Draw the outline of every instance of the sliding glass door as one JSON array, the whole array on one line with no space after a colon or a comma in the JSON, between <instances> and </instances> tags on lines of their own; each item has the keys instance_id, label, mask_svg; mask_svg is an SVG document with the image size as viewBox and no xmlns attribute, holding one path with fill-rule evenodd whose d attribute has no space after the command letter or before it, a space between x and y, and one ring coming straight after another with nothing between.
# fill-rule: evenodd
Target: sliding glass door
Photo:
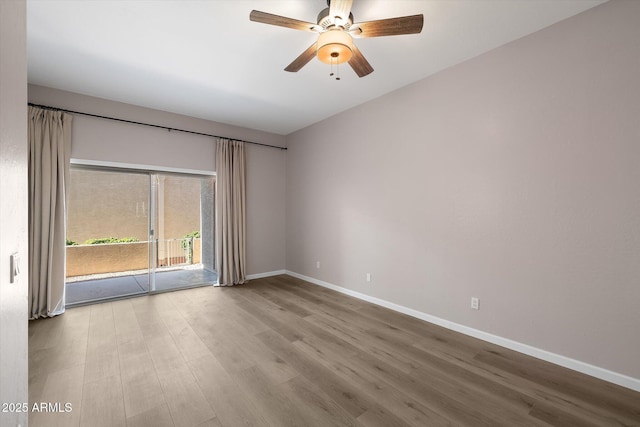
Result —
<instances>
[{"instance_id":1,"label":"sliding glass door","mask_svg":"<svg viewBox=\"0 0 640 427\"><path fill-rule=\"evenodd\" d=\"M67 232L67 274L66 301L68 306L96 301L215 283L217 279L214 262L214 201L215 181L212 176L198 176L111 169L101 169L72 166L70 175Z\"/></svg>"},{"instance_id":2,"label":"sliding glass door","mask_svg":"<svg viewBox=\"0 0 640 427\"><path fill-rule=\"evenodd\" d=\"M214 211L213 207L214 177L205 177L169 174L153 174L152 178L152 193L153 221L151 234L154 238L150 291L162 291L198 285L202 283L216 283L217 277L214 266L214 222Z\"/></svg>"}]
</instances>

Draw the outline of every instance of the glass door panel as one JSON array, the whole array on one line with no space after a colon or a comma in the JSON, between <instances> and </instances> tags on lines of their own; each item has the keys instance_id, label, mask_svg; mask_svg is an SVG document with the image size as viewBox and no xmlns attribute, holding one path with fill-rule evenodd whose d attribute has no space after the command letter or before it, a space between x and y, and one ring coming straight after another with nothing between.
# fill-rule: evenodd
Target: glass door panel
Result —
<instances>
[{"instance_id":1,"label":"glass door panel","mask_svg":"<svg viewBox=\"0 0 640 427\"><path fill-rule=\"evenodd\" d=\"M66 304L71 305L145 293L149 291L149 210L150 178L148 174L72 167L70 173L67 214L66 287Z\"/></svg>"},{"instance_id":2,"label":"glass door panel","mask_svg":"<svg viewBox=\"0 0 640 427\"><path fill-rule=\"evenodd\" d=\"M214 262L214 243L213 229L214 213L213 202L214 178L171 174L152 174L152 231L153 239L152 257L151 292L162 291L215 283L217 279Z\"/></svg>"}]
</instances>

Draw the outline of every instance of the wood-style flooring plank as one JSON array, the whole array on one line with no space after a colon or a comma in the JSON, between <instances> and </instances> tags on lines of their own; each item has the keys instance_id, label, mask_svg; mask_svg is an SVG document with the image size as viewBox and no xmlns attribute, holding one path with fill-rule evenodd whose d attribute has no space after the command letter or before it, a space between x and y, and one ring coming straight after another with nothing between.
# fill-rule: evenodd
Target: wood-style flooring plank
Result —
<instances>
[{"instance_id":1,"label":"wood-style flooring plank","mask_svg":"<svg viewBox=\"0 0 640 427\"><path fill-rule=\"evenodd\" d=\"M190 360L188 364L205 397L216 415L221 425L225 426L268 427L269 423L259 412L250 400L245 399L244 393L239 387L237 383L218 361L214 356L210 355L198 359Z\"/></svg>"},{"instance_id":2,"label":"wood-style flooring plank","mask_svg":"<svg viewBox=\"0 0 640 427\"><path fill-rule=\"evenodd\" d=\"M74 340L67 340L64 345L61 344L51 349L41 349L29 353L29 379L30 383L45 378L49 373L70 368L75 366L84 365L86 361L87 345L87 335L80 335Z\"/></svg>"},{"instance_id":3,"label":"wood-style flooring plank","mask_svg":"<svg viewBox=\"0 0 640 427\"><path fill-rule=\"evenodd\" d=\"M404 349L395 355L406 353L407 345L412 343L420 349L433 353L440 357L447 357L450 361L443 363L435 363L442 371L449 371L453 368L458 369L450 379L455 382L455 378L462 379L465 386L475 390L480 396L484 395L487 403L485 406L490 407L491 402L502 405L510 405L525 414L533 407L534 398L498 383L490 381L485 377L465 369L460 369L460 365L450 363L451 358L464 358L471 360L478 351L483 351L489 344L445 330L437 330L442 328L426 328L430 331L423 337L418 336L417 332L425 330L412 327L404 329L400 329L405 323L415 321L407 316L380 307L376 307L368 310L360 310L369 313L364 317L378 326L367 331L380 341L366 350L385 360L385 353L379 353L379 347L386 348L386 361L391 362L393 349ZM358 329L351 321L350 331L345 333L346 327L341 327L334 322L345 321L339 317L345 317L344 313L329 319L325 309L305 319L312 321L323 323L331 328L332 332L348 337L349 341L361 346L364 340L358 334ZM413 370L417 368L421 360L425 359L426 354L410 348L408 353L412 355L413 361L397 361L391 365L404 367L406 373L409 366ZM490 390L490 394L495 395L493 399L487 395L486 390ZM432 364L439 359L431 358L428 363ZM536 420L528 420L531 425L537 424ZM555 407L556 413L562 409ZM600 421L608 421L602 416ZM379 319L385 319L384 324ZM500 416L506 418L505 413Z\"/></svg>"},{"instance_id":4,"label":"wood-style flooring plank","mask_svg":"<svg viewBox=\"0 0 640 427\"><path fill-rule=\"evenodd\" d=\"M418 378L423 378L423 383L445 382L444 390L455 386L467 388L477 394L489 404L493 402L512 406L514 410L526 415L533 405L533 401L509 388L490 380L462 367L440 359L428 353L414 348L401 341L386 342L375 338L376 334L370 335L370 331L365 331L342 333L343 328L323 318L316 318L330 330L350 342L359 349L358 363L376 364L380 367L373 373L379 375L390 369L382 370L382 366L392 367L393 372L391 376L392 382L399 381L405 381L409 384ZM404 353L408 351L409 357ZM313 319L307 318L308 322Z\"/></svg>"},{"instance_id":5,"label":"wood-style flooring plank","mask_svg":"<svg viewBox=\"0 0 640 427\"><path fill-rule=\"evenodd\" d=\"M173 310L163 315L163 320L178 349L182 354L183 358L186 360L196 359L210 354L209 350L202 340L198 336L187 321L182 316L178 310Z\"/></svg>"},{"instance_id":6,"label":"wood-style flooring plank","mask_svg":"<svg viewBox=\"0 0 640 427\"><path fill-rule=\"evenodd\" d=\"M344 358L345 352L323 352L324 348L331 347L320 337L306 338L293 344L307 348L309 353L318 357L320 361L333 364L333 369L342 372L356 381L360 380L364 388L373 389L368 384L378 385L381 381L394 387L403 394L419 400L429 397L428 401L435 406L435 412L448 415L449 419L458 423L473 420L478 424L497 425L497 421L493 417L495 406L503 406L501 417L507 425L526 416L530 406L516 408L505 405L506 401L495 396L471 390L467 393L468 385L455 381L455 377L434 369L426 372L418 372L416 368L410 376L396 368L394 363L388 364L354 345L351 349L352 355ZM415 402L411 404L416 408L421 405ZM435 424L435 420L429 420L428 424ZM412 415L419 417L423 412ZM384 389L378 386L374 390ZM348 342L344 346L352 346ZM530 424L535 425L535 419Z\"/></svg>"},{"instance_id":7,"label":"wood-style flooring plank","mask_svg":"<svg viewBox=\"0 0 640 427\"><path fill-rule=\"evenodd\" d=\"M145 411L133 416L128 416L126 420L127 427L174 427L174 423L166 403L164 403L158 406L155 406Z\"/></svg>"},{"instance_id":8,"label":"wood-style flooring plank","mask_svg":"<svg viewBox=\"0 0 640 427\"><path fill-rule=\"evenodd\" d=\"M197 427L223 427L221 423L218 418L212 418L198 425Z\"/></svg>"},{"instance_id":9,"label":"wood-style flooring plank","mask_svg":"<svg viewBox=\"0 0 640 427\"><path fill-rule=\"evenodd\" d=\"M536 403L530 412L530 416L551 425L558 426L594 427L620 425L611 420L594 419L584 414L580 414L570 413L561 409L556 406L543 402L536 402Z\"/></svg>"},{"instance_id":10,"label":"wood-style flooring plank","mask_svg":"<svg viewBox=\"0 0 640 427\"><path fill-rule=\"evenodd\" d=\"M29 401L71 401L74 411L65 414L43 413L30 415L30 426L187 426L191 427L390 426L627 426L640 427L640 394L551 364L285 275L253 280L241 286L226 288L203 287L70 309L63 316L29 322Z\"/></svg>"},{"instance_id":11,"label":"wood-style flooring plank","mask_svg":"<svg viewBox=\"0 0 640 427\"><path fill-rule=\"evenodd\" d=\"M63 316L58 316L48 319L40 319L31 321L29 329L29 351L32 351L51 348L56 346L64 329L65 324L67 319Z\"/></svg>"},{"instance_id":12,"label":"wood-style flooring plank","mask_svg":"<svg viewBox=\"0 0 640 427\"><path fill-rule=\"evenodd\" d=\"M268 422L271 426L312 426L305 417L304 408L300 408L279 389L276 384L272 383L257 366L253 366L242 371L232 374L233 378L243 392L243 395L253 403L253 405Z\"/></svg>"},{"instance_id":13,"label":"wood-style flooring plank","mask_svg":"<svg viewBox=\"0 0 640 427\"><path fill-rule=\"evenodd\" d=\"M352 416L356 418L365 412L370 412L372 418L376 418L390 426L400 426L408 424L372 399L358 387L337 373L327 368L316 360L297 348L283 337L275 332L262 332L258 337L281 358L305 377L321 389L332 399Z\"/></svg>"},{"instance_id":14,"label":"wood-style flooring plank","mask_svg":"<svg viewBox=\"0 0 640 427\"><path fill-rule=\"evenodd\" d=\"M80 411L80 426L105 427L126 427L126 420L123 399L121 380L119 376L115 375L113 376L99 379L95 381L84 383L82 393L82 401Z\"/></svg>"},{"instance_id":15,"label":"wood-style flooring plank","mask_svg":"<svg viewBox=\"0 0 640 427\"><path fill-rule=\"evenodd\" d=\"M128 419L142 413L149 411L165 403L164 395L148 350L144 341L129 341L118 345L118 348L125 412Z\"/></svg>"},{"instance_id":16,"label":"wood-style flooring plank","mask_svg":"<svg viewBox=\"0 0 640 427\"><path fill-rule=\"evenodd\" d=\"M114 323L116 335L116 339L119 344L127 343L131 341L140 341L144 339L137 317L131 305L131 299L122 300L113 302L113 311Z\"/></svg>"},{"instance_id":17,"label":"wood-style flooring plank","mask_svg":"<svg viewBox=\"0 0 640 427\"><path fill-rule=\"evenodd\" d=\"M308 354L324 366L348 380L355 385L370 398L386 408L409 425L423 425L438 426L453 425L453 421L419 402L398 389L393 387L368 371L359 360L353 362L334 354L329 357L325 354L320 354L316 346L311 345L307 342L298 341L292 344L297 348ZM437 390L432 390L432 395L437 394Z\"/></svg>"},{"instance_id":18,"label":"wood-style flooring plank","mask_svg":"<svg viewBox=\"0 0 640 427\"><path fill-rule=\"evenodd\" d=\"M351 415L319 388L302 376L297 376L277 386L297 407L302 409L305 420L311 425L324 426L338 426L353 427L361 425Z\"/></svg>"},{"instance_id":19,"label":"wood-style flooring plank","mask_svg":"<svg viewBox=\"0 0 640 427\"><path fill-rule=\"evenodd\" d=\"M183 366L174 370L172 374L168 372L159 377L165 398L168 407L174 423L176 427L196 427L206 421L216 417L215 413L210 406L202 392L196 380L185 361Z\"/></svg>"},{"instance_id":20,"label":"wood-style flooring plank","mask_svg":"<svg viewBox=\"0 0 640 427\"><path fill-rule=\"evenodd\" d=\"M488 351L480 353L473 359L477 362L499 368L502 371L510 373L559 393L565 398L572 396L579 396L580 406L584 411L622 425L628 425L636 422L640 423L640 398L633 393L621 387L592 378L582 376L571 370L528 358L513 351L505 349L497 351ZM573 409L574 405L569 405L567 409ZM581 381L574 381L579 377Z\"/></svg>"},{"instance_id":21,"label":"wood-style flooring plank","mask_svg":"<svg viewBox=\"0 0 640 427\"><path fill-rule=\"evenodd\" d=\"M86 360L84 382L92 382L106 378L120 375L115 323L112 304L97 304L90 307L91 311L88 336Z\"/></svg>"},{"instance_id":22,"label":"wood-style flooring plank","mask_svg":"<svg viewBox=\"0 0 640 427\"><path fill-rule=\"evenodd\" d=\"M50 373L46 378L46 383L39 399L30 402L31 409L35 405L47 404L50 402L60 403L63 405L60 411L51 413L47 412L31 412L29 418L29 425L33 427L43 426L44 427L71 427L80 426L80 411L82 400L84 366L81 365ZM69 411L64 406L70 404Z\"/></svg>"}]
</instances>

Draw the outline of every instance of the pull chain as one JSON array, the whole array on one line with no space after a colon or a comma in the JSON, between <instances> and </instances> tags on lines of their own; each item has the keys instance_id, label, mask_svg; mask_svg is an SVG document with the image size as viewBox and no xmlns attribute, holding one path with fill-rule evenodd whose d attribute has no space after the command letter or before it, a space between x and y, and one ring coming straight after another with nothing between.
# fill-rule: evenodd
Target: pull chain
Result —
<instances>
[{"instance_id":1,"label":"pull chain","mask_svg":"<svg viewBox=\"0 0 640 427\"><path fill-rule=\"evenodd\" d=\"M339 66L340 64L338 60L338 53L334 51L331 55L330 60L330 65L331 67L329 76L332 77L336 74L335 80L341 80L339 72L340 68ZM334 60L335 58L336 66L336 72L335 74L333 68L334 64Z\"/></svg>"}]
</instances>

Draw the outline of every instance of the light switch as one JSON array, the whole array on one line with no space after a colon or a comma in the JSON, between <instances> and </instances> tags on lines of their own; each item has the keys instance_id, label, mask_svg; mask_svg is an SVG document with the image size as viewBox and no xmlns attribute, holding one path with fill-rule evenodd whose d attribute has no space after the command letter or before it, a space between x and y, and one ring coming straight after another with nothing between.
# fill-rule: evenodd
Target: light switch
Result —
<instances>
[{"instance_id":1,"label":"light switch","mask_svg":"<svg viewBox=\"0 0 640 427\"><path fill-rule=\"evenodd\" d=\"M10 283L14 283L15 282L15 278L20 272L20 261L18 252L14 252L14 253L10 255Z\"/></svg>"}]
</instances>

